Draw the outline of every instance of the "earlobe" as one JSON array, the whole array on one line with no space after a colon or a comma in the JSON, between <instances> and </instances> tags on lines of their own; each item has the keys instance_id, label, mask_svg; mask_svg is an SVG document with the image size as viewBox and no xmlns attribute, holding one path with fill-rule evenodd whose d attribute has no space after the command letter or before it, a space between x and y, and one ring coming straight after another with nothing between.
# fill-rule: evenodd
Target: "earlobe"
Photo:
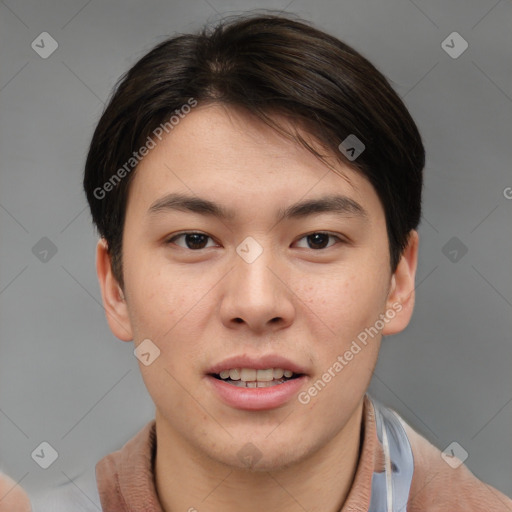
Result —
<instances>
[{"instance_id":1,"label":"earlobe","mask_svg":"<svg viewBox=\"0 0 512 512\"><path fill-rule=\"evenodd\" d=\"M124 341L131 341L133 337L126 301L124 293L112 271L111 260L106 239L102 238L98 242L96 256L96 268L101 291L103 304L110 329L116 337Z\"/></svg>"},{"instance_id":2,"label":"earlobe","mask_svg":"<svg viewBox=\"0 0 512 512\"><path fill-rule=\"evenodd\" d=\"M395 334L402 331L409 323L413 313L415 298L415 277L417 265L419 238L418 232L412 229L409 235L408 243L403 253L396 269L391 279L390 287L386 303L386 311L394 312L382 331L382 335L388 335Z\"/></svg>"}]
</instances>

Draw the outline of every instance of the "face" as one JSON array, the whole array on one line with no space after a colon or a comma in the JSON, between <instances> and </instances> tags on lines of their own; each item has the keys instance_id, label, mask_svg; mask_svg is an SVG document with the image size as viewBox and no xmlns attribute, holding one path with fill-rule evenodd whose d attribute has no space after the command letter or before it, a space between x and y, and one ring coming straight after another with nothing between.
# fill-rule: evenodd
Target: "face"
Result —
<instances>
[{"instance_id":1,"label":"face","mask_svg":"<svg viewBox=\"0 0 512 512\"><path fill-rule=\"evenodd\" d=\"M157 346L161 354L148 365L139 362L144 381L155 404L159 428L197 453L238 468L246 464L242 456L250 441L262 456L259 467L268 470L303 460L336 438L349 422L360 405L376 363L381 335L399 331L407 324L411 311L416 253L412 244L393 276L390 270L389 249L383 208L372 185L358 173L337 162L338 175L305 150L239 110L217 105L195 107L140 163L132 182L128 199L123 241L124 297L116 294L103 246L99 243L98 270L109 323L117 337L141 345L151 355Z\"/></svg>"}]
</instances>

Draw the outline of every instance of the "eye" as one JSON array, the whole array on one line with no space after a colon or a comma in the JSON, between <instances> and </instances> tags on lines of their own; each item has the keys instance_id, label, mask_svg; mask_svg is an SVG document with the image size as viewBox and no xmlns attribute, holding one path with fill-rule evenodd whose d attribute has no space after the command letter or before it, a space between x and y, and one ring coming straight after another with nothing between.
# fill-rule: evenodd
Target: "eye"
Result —
<instances>
[{"instance_id":1,"label":"eye","mask_svg":"<svg viewBox=\"0 0 512 512\"><path fill-rule=\"evenodd\" d=\"M303 236L297 243L305 239L307 246L302 245L298 247L303 247L317 250L318 249L324 249L333 245L333 243L329 244L329 238L333 239L337 239L340 243L344 241L339 237L328 233L322 232L316 232Z\"/></svg>"},{"instance_id":2,"label":"eye","mask_svg":"<svg viewBox=\"0 0 512 512\"><path fill-rule=\"evenodd\" d=\"M169 239L168 239L166 243L174 243L180 247L187 249L196 250L200 250L208 247L207 243L208 239L212 240L211 237L203 233L195 232L187 232L176 235ZM184 239L184 244L175 242L180 239Z\"/></svg>"}]
</instances>

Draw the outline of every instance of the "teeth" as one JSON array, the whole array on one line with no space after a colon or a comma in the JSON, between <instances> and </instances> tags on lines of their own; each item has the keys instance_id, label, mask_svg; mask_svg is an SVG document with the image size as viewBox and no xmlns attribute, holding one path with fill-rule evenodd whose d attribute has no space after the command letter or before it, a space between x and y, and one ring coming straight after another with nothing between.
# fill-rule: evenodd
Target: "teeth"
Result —
<instances>
[{"instance_id":1,"label":"teeth","mask_svg":"<svg viewBox=\"0 0 512 512\"><path fill-rule=\"evenodd\" d=\"M284 370L280 368L275 368L277 369L273 369L273 377L274 379L278 379L282 378L284 374Z\"/></svg>"},{"instance_id":2,"label":"teeth","mask_svg":"<svg viewBox=\"0 0 512 512\"><path fill-rule=\"evenodd\" d=\"M273 370L271 367L270 369L262 370L257 370L256 376L256 380L259 382L268 382L273 380Z\"/></svg>"},{"instance_id":3,"label":"teeth","mask_svg":"<svg viewBox=\"0 0 512 512\"><path fill-rule=\"evenodd\" d=\"M241 380L235 381L227 381L232 385L239 387L248 388L262 388L269 387L281 384L287 381L283 379L273 380L269 382L245 382Z\"/></svg>"},{"instance_id":4,"label":"teeth","mask_svg":"<svg viewBox=\"0 0 512 512\"><path fill-rule=\"evenodd\" d=\"M232 380L240 380L241 378L240 373L240 369L231 369L227 371L228 373L229 378ZM222 373L221 376L222 378Z\"/></svg>"},{"instance_id":5,"label":"teeth","mask_svg":"<svg viewBox=\"0 0 512 512\"><path fill-rule=\"evenodd\" d=\"M251 384L249 387L256 387L256 385L253 386L252 383L258 383L258 387L266 387L264 386L260 386L259 383L271 383L272 381L282 379L283 377L290 378L294 375L291 370L285 370L281 368L257 369L259 370L248 368L233 368L221 371L219 375L221 379L225 380L229 379L233 381L240 381Z\"/></svg>"},{"instance_id":6,"label":"teeth","mask_svg":"<svg viewBox=\"0 0 512 512\"><path fill-rule=\"evenodd\" d=\"M257 376L257 370L254 369L242 368L240 373L241 377L241 381L242 380L246 382L252 381L255 381Z\"/></svg>"},{"instance_id":7,"label":"teeth","mask_svg":"<svg viewBox=\"0 0 512 512\"><path fill-rule=\"evenodd\" d=\"M258 380L257 385L257 387L260 388L269 387L278 384L283 383L281 382L276 382L272 381L266 382L259 382Z\"/></svg>"}]
</instances>

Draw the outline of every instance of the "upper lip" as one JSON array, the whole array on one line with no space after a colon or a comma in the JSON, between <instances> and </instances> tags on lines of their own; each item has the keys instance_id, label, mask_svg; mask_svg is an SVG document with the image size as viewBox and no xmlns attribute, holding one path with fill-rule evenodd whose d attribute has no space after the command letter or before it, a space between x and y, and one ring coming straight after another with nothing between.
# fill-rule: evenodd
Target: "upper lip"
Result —
<instances>
[{"instance_id":1,"label":"upper lip","mask_svg":"<svg viewBox=\"0 0 512 512\"><path fill-rule=\"evenodd\" d=\"M290 370L296 374L304 374L306 373L304 368L284 357L274 354L265 354L267 355L256 356L242 355L229 357L214 365L206 372L209 374L218 374L222 371L237 368L261 369L280 368L284 370Z\"/></svg>"}]
</instances>

